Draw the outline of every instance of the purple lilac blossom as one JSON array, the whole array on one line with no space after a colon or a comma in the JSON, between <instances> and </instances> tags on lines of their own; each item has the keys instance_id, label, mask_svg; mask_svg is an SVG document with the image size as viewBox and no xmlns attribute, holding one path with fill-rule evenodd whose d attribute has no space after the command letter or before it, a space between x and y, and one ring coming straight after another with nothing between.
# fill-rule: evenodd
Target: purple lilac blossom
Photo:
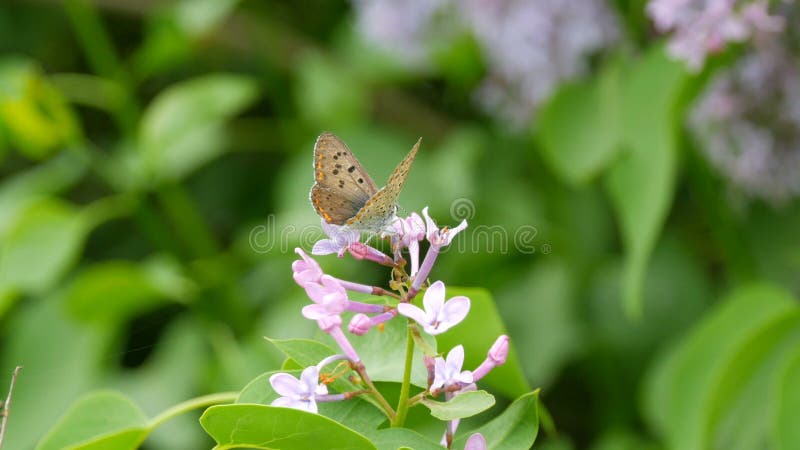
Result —
<instances>
[{"instance_id":1,"label":"purple lilac blossom","mask_svg":"<svg viewBox=\"0 0 800 450\"><path fill-rule=\"evenodd\" d=\"M299 380L286 373L278 373L271 376L269 380L272 387L281 396L270 403L274 406L280 406L298 409L316 413L318 412L316 397L329 394L327 388L324 384L319 384L319 368L315 366L309 366L302 372Z\"/></svg>"},{"instance_id":2,"label":"purple lilac blossom","mask_svg":"<svg viewBox=\"0 0 800 450\"><path fill-rule=\"evenodd\" d=\"M783 30L784 22L782 18L768 14L769 1L765 0L748 1L736 0L651 0L647 6L647 12L652 19L656 28L662 32L672 32L668 45L668 51L674 58L684 60L691 71L699 71L703 66L708 55L722 51L728 43L743 42L751 38L759 32L777 33Z\"/></svg>"},{"instance_id":3,"label":"purple lilac blossom","mask_svg":"<svg viewBox=\"0 0 800 450\"><path fill-rule=\"evenodd\" d=\"M457 35L452 28L457 28L474 36L486 62L487 76L476 93L476 100L486 111L507 122L514 129L529 123L537 106L554 92L560 83L580 76L588 70L588 57L616 42L619 34L617 21L606 0L440 0L428 2L421 0L402 2L398 0L360 0L354 2L359 31L370 42L389 51L398 59L413 66L431 55L431 41L439 45ZM440 17L449 15L456 24L442 27Z\"/></svg>"},{"instance_id":4,"label":"purple lilac blossom","mask_svg":"<svg viewBox=\"0 0 800 450\"><path fill-rule=\"evenodd\" d=\"M325 255L335 253L341 258L350 245L360 241L360 232L348 229L345 227L327 223L323 218L321 224L323 230L328 237L327 239L322 239L315 243L312 249L312 255Z\"/></svg>"},{"instance_id":5,"label":"purple lilac blossom","mask_svg":"<svg viewBox=\"0 0 800 450\"><path fill-rule=\"evenodd\" d=\"M435 335L441 334L462 321L468 313L470 308L470 299L464 296L457 296L445 301L445 284L438 280L430 286L425 293L423 299L424 310L409 303L400 303L397 307L399 313L414 320L421 325L428 334Z\"/></svg>"},{"instance_id":6,"label":"purple lilac blossom","mask_svg":"<svg viewBox=\"0 0 800 450\"><path fill-rule=\"evenodd\" d=\"M717 74L697 101L690 116L689 125L710 163L734 185L750 197L764 199L779 206L800 194L800 71L795 58L779 39L762 42L731 67Z\"/></svg>"},{"instance_id":7,"label":"purple lilac blossom","mask_svg":"<svg viewBox=\"0 0 800 450\"><path fill-rule=\"evenodd\" d=\"M462 371L464 360L464 349L462 345L459 345L450 350L446 358L437 357L435 360L435 373L434 380L431 386L431 391L454 386L470 386L473 382L473 375L471 371Z\"/></svg>"},{"instance_id":8,"label":"purple lilac blossom","mask_svg":"<svg viewBox=\"0 0 800 450\"><path fill-rule=\"evenodd\" d=\"M487 450L487 443L485 439L482 434L478 433L474 433L467 439L464 450Z\"/></svg>"}]
</instances>

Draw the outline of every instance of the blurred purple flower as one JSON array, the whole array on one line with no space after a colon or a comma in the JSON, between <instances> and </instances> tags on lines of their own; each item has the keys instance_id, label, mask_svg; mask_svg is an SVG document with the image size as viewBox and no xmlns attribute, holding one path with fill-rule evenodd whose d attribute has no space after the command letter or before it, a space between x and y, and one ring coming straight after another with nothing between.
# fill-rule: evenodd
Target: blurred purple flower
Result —
<instances>
[{"instance_id":1,"label":"blurred purple flower","mask_svg":"<svg viewBox=\"0 0 800 450\"><path fill-rule=\"evenodd\" d=\"M445 301L445 286L443 282L437 281L431 285L425 293L423 298L424 310L409 303L400 303L397 307L399 313L414 320L421 325L426 332L432 335L441 334L462 321L468 313L470 308L470 299L464 296L457 296Z\"/></svg>"},{"instance_id":2,"label":"blurred purple flower","mask_svg":"<svg viewBox=\"0 0 800 450\"><path fill-rule=\"evenodd\" d=\"M302 311L303 316L312 320L319 320L321 317L339 315L345 311L348 305L348 299L346 291L336 279L324 274L321 278L321 284L311 283L305 285L306 292L314 304L305 306Z\"/></svg>"},{"instance_id":3,"label":"blurred purple flower","mask_svg":"<svg viewBox=\"0 0 800 450\"><path fill-rule=\"evenodd\" d=\"M297 284L304 288L307 283L319 283L321 278L324 274L319 264L314 259L309 256L300 248L295 248L295 252L303 259L292 262L293 278Z\"/></svg>"},{"instance_id":4,"label":"blurred purple flower","mask_svg":"<svg viewBox=\"0 0 800 450\"><path fill-rule=\"evenodd\" d=\"M588 68L587 57L615 42L618 36L618 27L615 17L604 0L464 0L463 13L482 50L488 66L488 76L477 94L478 100L489 112L509 121L512 126L521 127L530 121L537 106L556 90L558 84L584 74Z\"/></svg>"},{"instance_id":5,"label":"blurred purple flower","mask_svg":"<svg viewBox=\"0 0 800 450\"><path fill-rule=\"evenodd\" d=\"M796 58L779 38L760 42L732 67L717 74L695 104L689 120L690 127L712 165L749 196L766 199L777 206L800 194L800 70L797 65Z\"/></svg>"},{"instance_id":6,"label":"blurred purple flower","mask_svg":"<svg viewBox=\"0 0 800 450\"><path fill-rule=\"evenodd\" d=\"M367 40L388 51L406 64L417 65L426 60L436 47L443 47L461 32L474 35L486 62L488 75L476 93L476 99L483 108L517 128L529 123L538 105L552 93L560 83L580 75L587 70L587 57L615 42L619 33L616 19L605 0L416 0L403 2L398 0L354 0L358 28Z\"/></svg>"},{"instance_id":7,"label":"blurred purple flower","mask_svg":"<svg viewBox=\"0 0 800 450\"><path fill-rule=\"evenodd\" d=\"M675 58L684 60L692 71L699 71L703 66L708 55L722 51L728 43L747 41L757 32L781 32L784 24L781 17L768 15L768 0L747 1L733 0L651 0L647 6L647 11L659 32L672 32L668 47L669 53Z\"/></svg>"},{"instance_id":8,"label":"blurred purple flower","mask_svg":"<svg viewBox=\"0 0 800 450\"><path fill-rule=\"evenodd\" d=\"M464 450L487 450L487 443L485 439L482 434L478 433L474 433L467 439Z\"/></svg>"}]
</instances>

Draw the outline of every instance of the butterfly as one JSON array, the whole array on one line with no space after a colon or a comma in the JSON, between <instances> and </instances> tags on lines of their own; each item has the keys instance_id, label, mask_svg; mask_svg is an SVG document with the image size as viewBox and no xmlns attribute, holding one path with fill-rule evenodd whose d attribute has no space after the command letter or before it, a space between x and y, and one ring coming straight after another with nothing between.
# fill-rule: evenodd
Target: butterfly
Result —
<instances>
[{"instance_id":1,"label":"butterfly","mask_svg":"<svg viewBox=\"0 0 800 450\"><path fill-rule=\"evenodd\" d=\"M393 171L385 186L379 190L374 182L343 141L332 133L324 132L317 139L314 149L314 164L315 182L310 191L310 200L316 211L325 222L346 227L351 230L376 234L386 231L395 217L397 209L397 201L421 142L421 137L408 154Z\"/></svg>"}]
</instances>

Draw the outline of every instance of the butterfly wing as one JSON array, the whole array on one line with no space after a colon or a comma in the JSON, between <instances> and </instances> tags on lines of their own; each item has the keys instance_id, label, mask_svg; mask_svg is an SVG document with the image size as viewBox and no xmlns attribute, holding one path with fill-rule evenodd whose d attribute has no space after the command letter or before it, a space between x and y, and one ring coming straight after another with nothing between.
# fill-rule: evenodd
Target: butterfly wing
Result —
<instances>
[{"instance_id":1,"label":"butterfly wing","mask_svg":"<svg viewBox=\"0 0 800 450\"><path fill-rule=\"evenodd\" d=\"M310 197L312 204L319 215L328 223L341 225L354 216L378 190L375 184L352 153L340 138L326 131L318 137L314 150L314 163L315 183L312 187Z\"/></svg>"},{"instance_id":2,"label":"butterfly wing","mask_svg":"<svg viewBox=\"0 0 800 450\"><path fill-rule=\"evenodd\" d=\"M390 176L386 186L373 195L353 217L345 222L353 229L375 232L381 232L389 223L396 212L397 202L399 195L406 180L421 142L421 137L405 158L399 163Z\"/></svg>"}]
</instances>

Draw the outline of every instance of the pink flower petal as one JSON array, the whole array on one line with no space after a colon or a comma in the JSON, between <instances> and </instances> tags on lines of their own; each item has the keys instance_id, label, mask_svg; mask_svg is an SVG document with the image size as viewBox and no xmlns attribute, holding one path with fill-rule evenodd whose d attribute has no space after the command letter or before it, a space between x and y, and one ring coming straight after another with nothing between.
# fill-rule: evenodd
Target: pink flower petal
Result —
<instances>
[{"instance_id":1,"label":"pink flower petal","mask_svg":"<svg viewBox=\"0 0 800 450\"><path fill-rule=\"evenodd\" d=\"M429 315L430 320L434 320L438 315L443 306L445 298L445 284L441 281L436 281L426 291L423 298L423 303L425 311Z\"/></svg>"},{"instance_id":2,"label":"pink flower petal","mask_svg":"<svg viewBox=\"0 0 800 450\"><path fill-rule=\"evenodd\" d=\"M442 321L447 323L449 328L458 324L467 316L470 309L470 299L464 296L456 296L447 301L444 305L441 313Z\"/></svg>"},{"instance_id":3,"label":"pink flower petal","mask_svg":"<svg viewBox=\"0 0 800 450\"><path fill-rule=\"evenodd\" d=\"M484 437L479 433L475 433L469 437L465 445L464 450L487 450L487 443Z\"/></svg>"},{"instance_id":4,"label":"pink flower petal","mask_svg":"<svg viewBox=\"0 0 800 450\"><path fill-rule=\"evenodd\" d=\"M411 318L424 327L427 325L427 317L425 311L416 306L409 303L400 303L397 307L399 313L404 316Z\"/></svg>"},{"instance_id":5,"label":"pink flower petal","mask_svg":"<svg viewBox=\"0 0 800 450\"><path fill-rule=\"evenodd\" d=\"M271 376L269 380L274 391L283 396L296 396L300 391L300 381L294 377L286 373L276 373Z\"/></svg>"}]
</instances>

